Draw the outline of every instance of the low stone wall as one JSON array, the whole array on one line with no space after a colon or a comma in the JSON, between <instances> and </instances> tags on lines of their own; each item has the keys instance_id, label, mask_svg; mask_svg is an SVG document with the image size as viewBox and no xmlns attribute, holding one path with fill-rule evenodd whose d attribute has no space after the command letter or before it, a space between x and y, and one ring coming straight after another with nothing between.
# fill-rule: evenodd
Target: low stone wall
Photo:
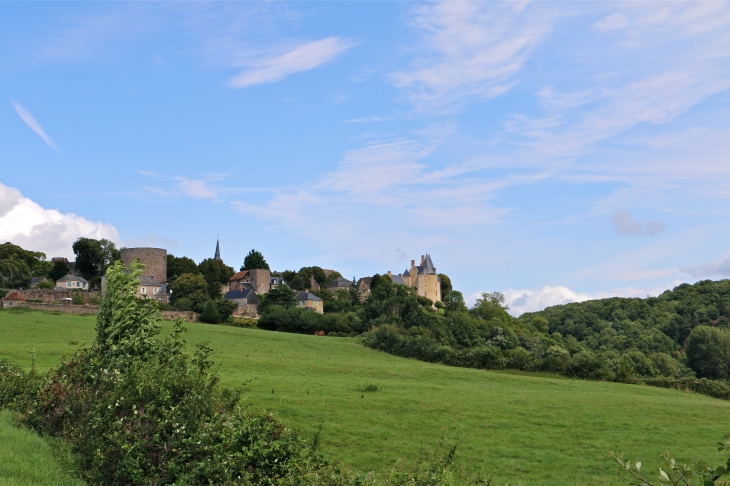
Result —
<instances>
[{"instance_id":1,"label":"low stone wall","mask_svg":"<svg viewBox=\"0 0 730 486\"><path fill-rule=\"evenodd\" d=\"M66 290L42 289L30 289L28 290L19 290L19 293L27 300L40 300L46 304L53 304L54 302L61 301L66 298L71 298L75 293L79 293L83 296L85 303L89 304L89 299L93 297L101 297L100 291L78 292L79 291L74 292Z\"/></svg>"},{"instance_id":2,"label":"low stone wall","mask_svg":"<svg viewBox=\"0 0 730 486\"><path fill-rule=\"evenodd\" d=\"M98 306L71 305L67 304L49 304L41 303L27 302L22 304L22 306L30 309L59 312L73 314L83 315L98 314L99 310Z\"/></svg>"},{"instance_id":3,"label":"low stone wall","mask_svg":"<svg viewBox=\"0 0 730 486\"><path fill-rule=\"evenodd\" d=\"M188 322L198 322L198 314L194 312L190 311L162 311L162 315L163 319L168 320L174 320L178 318L182 318L184 320Z\"/></svg>"}]
</instances>

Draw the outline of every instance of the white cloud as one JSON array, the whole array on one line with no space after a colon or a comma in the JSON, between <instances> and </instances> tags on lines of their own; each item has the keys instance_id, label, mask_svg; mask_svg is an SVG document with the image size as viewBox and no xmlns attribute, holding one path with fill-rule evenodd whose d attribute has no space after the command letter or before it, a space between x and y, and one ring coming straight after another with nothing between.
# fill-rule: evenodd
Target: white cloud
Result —
<instances>
[{"instance_id":1,"label":"white cloud","mask_svg":"<svg viewBox=\"0 0 730 486\"><path fill-rule=\"evenodd\" d=\"M289 75L310 70L332 61L350 47L352 42L334 36L317 41L309 42L296 47L283 54L254 60L247 63L247 68L229 81L229 85L234 88L242 88L254 85L279 81Z\"/></svg>"},{"instance_id":2,"label":"white cloud","mask_svg":"<svg viewBox=\"0 0 730 486\"><path fill-rule=\"evenodd\" d=\"M13 100L11 101L16 111L24 123L35 133L49 146L58 152L58 148L49 136L48 136L40 125L31 114L28 110Z\"/></svg>"},{"instance_id":3,"label":"white cloud","mask_svg":"<svg viewBox=\"0 0 730 486\"><path fill-rule=\"evenodd\" d=\"M730 251L721 257L712 261L697 265L692 266L680 267L681 271L699 279L713 278L726 278L730 277Z\"/></svg>"},{"instance_id":4,"label":"white cloud","mask_svg":"<svg viewBox=\"0 0 730 486\"><path fill-rule=\"evenodd\" d=\"M484 100L493 98L509 89L515 83L514 76L521 70L533 49L542 41L550 30L550 24L553 16L547 10L534 15L535 7L527 7L522 3L463 2L446 1L436 4L429 4L416 9L413 24L424 33L427 55L419 59L414 70L395 73L392 77L394 84L404 90L417 109L422 111L447 109L460 106L469 99Z\"/></svg>"},{"instance_id":5,"label":"white cloud","mask_svg":"<svg viewBox=\"0 0 730 486\"><path fill-rule=\"evenodd\" d=\"M680 280L674 280L668 283L648 289L631 287L619 288L593 294L575 291L565 286L545 286L538 290L526 289L509 289L503 292L510 314L518 316L523 313L539 311L551 306L560 305L597 299L601 299L613 297L642 298L649 296L656 296L680 284ZM469 301L472 302L481 295L481 291L470 295Z\"/></svg>"},{"instance_id":6,"label":"white cloud","mask_svg":"<svg viewBox=\"0 0 730 486\"><path fill-rule=\"evenodd\" d=\"M622 210L615 210L611 218L615 231L622 235L633 236L654 236L665 229L666 225L660 221L650 221L643 223L634 219L629 212Z\"/></svg>"},{"instance_id":7,"label":"white cloud","mask_svg":"<svg viewBox=\"0 0 730 486\"><path fill-rule=\"evenodd\" d=\"M70 213L62 213L54 209L45 209L33 201L24 197L19 190L0 184L0 242L9 241L29 250L45 252L48 257L61 256L73 259L72 243L80 237L86 237L98 239L104 238L119 243L119 237L116 229L110 224L90 221L80 216Z\"/></svg>"},{"instance_id":8,"label":"white cloud","mask_svg":"<svg viewBox=\"0 0 730 486\"><path fill-rule=\"evenodd\" d=\"M178 181L178 185L182 192L187 195L197 199L212 199L217 198L218 195L216 191L211 188L204 180L192 180L181 177L176 177L175 180Z\"/></svg>"}]
</instances>

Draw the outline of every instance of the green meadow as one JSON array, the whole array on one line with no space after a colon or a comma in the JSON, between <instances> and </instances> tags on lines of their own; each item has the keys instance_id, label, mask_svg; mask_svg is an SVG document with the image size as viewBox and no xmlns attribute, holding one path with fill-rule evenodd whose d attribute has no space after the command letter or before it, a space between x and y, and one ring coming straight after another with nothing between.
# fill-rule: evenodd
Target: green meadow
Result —
<instances>
[{"instance_id":1,"label":"green meadow","mask_svg":"<svg viewBox=\"0 0 730 486\"><path fill-rule=\"evenodd\" d=\"M709 459L723 464L725 460L713 446L730 428L730 403L700 395L648 387L456 368L399 358L362 347L356 339L311 336L198 324L186 324L188 349L198 342L209 340L223 385L231 388L247 384L245 404L255 410L273 410L286 425L311 436L322 422L321 446L326 453L357 470L387 473L398 461L413 463L438 445L443 434L449 444L458 443L456 463L461 467L492 474L497 483L516 482L547 485L592 484L626 485L629 478L607 456L609 450L624 451L628 457L644 461L643 471L656 471L660 465L658 456L666 447L683 460ZM95 316L56 315L40 312L0 311L0 359L30 369L32 348L37 369L44 372L84 343L92 342L94 335ZM164 323L163 334L170 330L171 322Z\"/></svg>"},{"instance_id":2,"label":"green meadow","mask_svg":"<svg viewBox=\"0 0 730 486\"><path fill-rule=\"evenodd\" d=\"M13 422L11 415L8 411L0 411L0 486L45 486L49 485L60 486L82 486L84 482L71 477L64 467L64 463L59 459L58 454L52 447L32 431L17 428Z\"/></svg>"}]
</instances>

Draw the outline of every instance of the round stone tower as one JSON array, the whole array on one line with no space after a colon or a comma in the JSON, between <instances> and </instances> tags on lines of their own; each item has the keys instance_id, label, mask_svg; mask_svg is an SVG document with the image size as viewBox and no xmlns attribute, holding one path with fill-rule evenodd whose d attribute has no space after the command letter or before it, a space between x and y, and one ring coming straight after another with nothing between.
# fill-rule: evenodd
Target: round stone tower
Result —
<instances>
[{"instance_id":1,"label":"round stone tower","mask_svg":"<svg viewBox=\"0 0 730 486\"><path fill-rule=\"evenodd\" d=\"M160 283L165 283L167 279L167 250L158 248L122 248L121 253L122 259L126 267L129 268L132 261L137 259L146 266L143 275L150 276Z\"/></svg>"}]
</instances>

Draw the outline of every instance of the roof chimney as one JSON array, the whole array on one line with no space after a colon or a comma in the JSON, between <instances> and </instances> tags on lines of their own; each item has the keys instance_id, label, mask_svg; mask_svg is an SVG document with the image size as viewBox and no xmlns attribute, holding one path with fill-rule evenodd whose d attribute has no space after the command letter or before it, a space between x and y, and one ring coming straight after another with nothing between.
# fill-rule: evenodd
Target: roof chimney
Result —
<instances>
[{"instance_id":1,"label":"roof chimney","mask_svg":"<svg viewBox=\"0 0 730 486\"><path fill-rule=\"evenodd\" d=\"M421 265L422 267L425 261L425 255L421 255Z\"/></svg>"},{"instance_id":2,"label":"roof chimney","mask_svg":"<svg viewBox=\"0 0 730 486\"><path fill-rule=\"evenodd\" d=\"M411 267L415 266L415 260L411 260Z\"/></svg>"},{"instance_id":3,"label":"roof chimney","mask_svg":"<svg viewBox=\"0 0 730 486\"><path fill-rule=\"evenodd\" d=\"M390 271L386 272L388 273L388 275L392 277L392 272Z\"/></svg>"}]
</instances>

